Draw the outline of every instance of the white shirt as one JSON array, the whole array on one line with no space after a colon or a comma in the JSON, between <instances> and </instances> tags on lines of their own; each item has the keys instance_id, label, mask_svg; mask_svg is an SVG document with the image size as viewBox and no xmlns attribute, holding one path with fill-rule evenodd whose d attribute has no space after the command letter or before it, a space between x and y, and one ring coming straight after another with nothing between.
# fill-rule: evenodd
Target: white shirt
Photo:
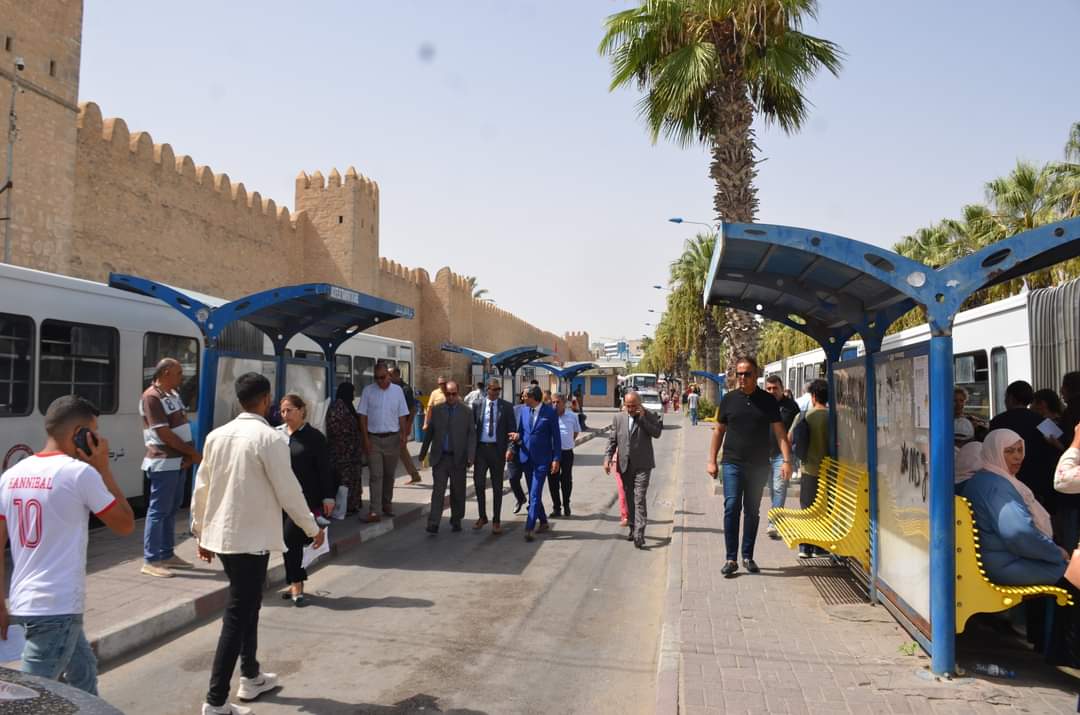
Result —
<instances>
[{"instance_id":1,"label":"white shirt","mask_svg":"<svg viewBox=\"0 0 1080 715\"><path fill-rule=\"evenodd\" d=\"M497 440L496 435L499 418L498 405L496 401L489 399L485 399L481 417L480 438L480 443L495 443ZM489 428L494 426L494 432Z\"/></svg>"},{"instance_id":2,"label":"white shirt","mask_svg":"<svg viewBox=\"0 0 1080 715\"><path fill-rule=\"evenodd\" d=\"M698 393L690 393L687 398L687 404L690 409L696 409L698 405L699 397Z\"/></svg>"},{"instance_id":3,"label":"white shirt","mask_svg":"<svg viewBox=\"0 0 1080 715\"><path fill-rule=\"evenodd\" d=\"M58 452L38 454L24 459L0 476L0 516L5 522L12 551L13 566L9 602L10 614L22 616L42 616L80 614L84 613L88 517L88 513L101 514L116 504L116 499L105 486L102 477L92 466Z\"/></svg>"},{"instance_id":4,"label":"white shirt","mask_svg":"<svg viewBox=\"0 0 1080 715\"><path fill-rule=\"evenodd\" d=\"M575 444L574 439L576 434L580 432L580 422L577 414L567 409L563 415L558 416L558 420L561 440L561 449L564 451L573 450Z\"/></svg>"},{"instance_id":5,"label":"white shirt","mask_svg":"<svg viewBox=\"0 0 1080 715\"><path fill-rule=\"evenodd\" d=\"M192 532L201 546L217 554L280 552L285 550L281 518L282 510L310 537L316 537L319 529L308 507L299 482L292 470L288 438L268 425L265 418L245 411L229 422L210 432L205 443L202 462L197 472L191 507Z\"/></svg>"},{"instance_id":6,"label":"white shirt","mask_svg":"<svg viewBox=\"0 0 1080 715\"><path fill-rule=\"evenodd\" d=\"M811 403L811 397L809 393L805 393L797 399L796 402L800 410L804 415L810 409Z\"/></svg>"},{"instance_id":7,"label":"white shirt","mask_svg":"<svg viewBox=\"0 0 1080 715\"><path fill-rule=\"evenodd\" d=\"M408 416L409 412L403 391L400 386L390 383L387 388L383 389L376 384L367 385L362 393L358 410L359 414L367 416L367 429L369 434L400 433L399 417Z\"/></svg>"},{"instance_id":8,"label":"white shirt","mask_svg":"<svg viewBox=\"0 0 1080 715\"><path fill-rule=\"evenodd\" d=\"M474 389L464 397L464 403L471 408L476 401L482 398L483 394L480 389Z\"/></svg>"}]
</instances>

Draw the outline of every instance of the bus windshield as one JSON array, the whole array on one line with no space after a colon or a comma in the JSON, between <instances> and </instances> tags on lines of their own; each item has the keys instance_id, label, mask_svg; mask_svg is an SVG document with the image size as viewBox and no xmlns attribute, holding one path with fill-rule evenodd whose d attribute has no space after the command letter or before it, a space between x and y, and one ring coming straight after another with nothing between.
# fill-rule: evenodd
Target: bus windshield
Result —
<instances>
[{"instance_id":1,"label":"bus windshield","mask_svg":"<svg viewBox=\"0 0 1080 715\"><path fill-rule=\"evenodd\" d=\"M646 390L656 390L658 379L657 374L639 373L627 375L625 382L623 383L626 390L633 390L637 391Z\"/></svg>"}]
</instances>

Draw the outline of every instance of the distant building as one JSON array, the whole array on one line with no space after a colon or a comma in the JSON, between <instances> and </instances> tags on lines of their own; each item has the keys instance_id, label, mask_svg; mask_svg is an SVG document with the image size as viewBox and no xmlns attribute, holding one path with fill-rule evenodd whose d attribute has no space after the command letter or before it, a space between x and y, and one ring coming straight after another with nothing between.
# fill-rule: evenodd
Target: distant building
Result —
<instances>
[{"instance_id":1,"label":"distant building","mask_svg":"<svg viewBox=\"0 0 1080 715\"><path fill-rule=\"evenodd\" d=\"M624 361L629 360L630 354L629 344L624 340L603 343L603 354L598 357L611 361L619 360Z\"/></svg>"}]
</instances>

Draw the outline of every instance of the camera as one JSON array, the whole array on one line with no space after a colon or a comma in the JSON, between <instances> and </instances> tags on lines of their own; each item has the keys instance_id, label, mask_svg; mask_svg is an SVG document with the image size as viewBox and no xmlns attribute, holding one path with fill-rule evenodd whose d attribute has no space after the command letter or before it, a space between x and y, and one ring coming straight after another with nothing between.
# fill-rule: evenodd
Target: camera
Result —
<instances>
[{"instance_id":1,"label":"camera","mask_svg":"<svg viewBox=\"0 0 1080 715\"><path fill-rule=\"evenodd\" d=\"M14 65L16 70L21 72L25 70L26 66L24 58L20 57L16 57L14 61Z\"/></svg>"}]
</instances>

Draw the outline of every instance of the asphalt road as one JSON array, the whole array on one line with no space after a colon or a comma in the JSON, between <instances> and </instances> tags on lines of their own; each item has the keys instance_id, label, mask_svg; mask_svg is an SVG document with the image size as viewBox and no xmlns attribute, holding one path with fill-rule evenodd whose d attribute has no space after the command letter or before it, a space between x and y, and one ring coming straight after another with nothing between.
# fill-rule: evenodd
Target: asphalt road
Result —
<instances>
[{"instance_id":1,"label":"asphalt road","mask_svg":"<svg viewBox=\"0 0 1080 715\"><path fill-rule=\"evenodd\" d=\"M655 445L658 466L651 479L647 549L641 552L623 538L613 480L599 467L606 439L595 439L578 447L572 517L553 520L554 530L530 545L523 540L523 515L512 516L513 496L504 497L503 536L471 530L476 502L469 503L465 532L451 533L445 519L438 537L428 536L418 521L313 574L306 586L312 605L299 610L267 591L261 616L258 652L263 669L282 676L282 687L251 704L258 715L281 713L490 713L652 713L657 653L671 524L675 473L680 467L682 420L669 416L667 429ZM165 715L198 713L203 701L221 621L217 618L112 668L100 677L101 696L127 713Z\"/></svg>"}]
</instances>

